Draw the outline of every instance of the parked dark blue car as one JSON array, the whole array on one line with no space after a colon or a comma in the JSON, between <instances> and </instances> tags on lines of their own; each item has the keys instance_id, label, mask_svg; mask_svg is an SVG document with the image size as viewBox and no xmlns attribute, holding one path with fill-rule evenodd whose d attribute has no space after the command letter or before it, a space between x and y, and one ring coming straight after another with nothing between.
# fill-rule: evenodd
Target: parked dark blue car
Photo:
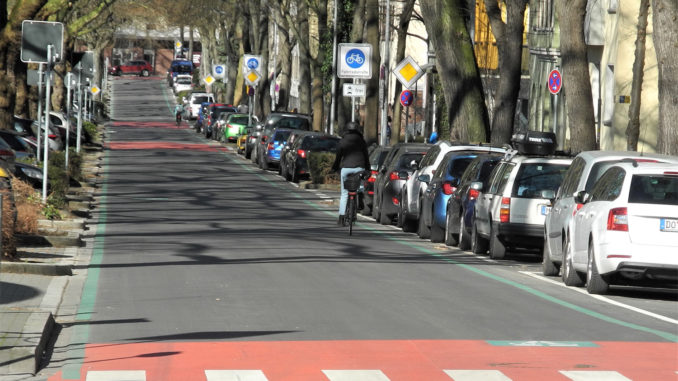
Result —
<instances>
[{"instance_id":1,"label":"parked dark blue car","mask_svg":"<svg viewBox=\"0 0 678 381\"><path fill-rule=\"evenodd\" d=\"M430 238L432 242L442 242L444 239L446 216L447 201L456 189L464 172L473 159L480 153L468 151L449 151L445 156L436 169L432 178L427 175L422 175L421 181L427 182L428 186L423 199L418 232L420 238Z\"/></svg>"},{"instance_id":2,"label":"parked dark blue car","mask_svg":"<svg viewBox=\"0 0 678 381\"><path fill-rule=\"evenodd\" d=\"M268 169L272 166L276 166L280 165L281 151L286 143L292 131L289 129L276 129L266 141L266 147L261 160L259 163L261 169Z\"/></svg>"},{"instance_id":3,"label":"parked dark blue car","mask_svg":"<svg viewBox=\"0 0 678 381\"><path fill-rule=\"evenodd\" d=\"M445 229L445 244L452 246L457 246L463 250L471 249L472 237L472 228L474 225L474 205L481 189L474 188L473 183L478 182L487 183L490 174L494 168L504 155L501 153L491 153L478 156L471 162L463 174L457 188L449 198L447 203L447 207Z\"/></svg>"}]
</instances>

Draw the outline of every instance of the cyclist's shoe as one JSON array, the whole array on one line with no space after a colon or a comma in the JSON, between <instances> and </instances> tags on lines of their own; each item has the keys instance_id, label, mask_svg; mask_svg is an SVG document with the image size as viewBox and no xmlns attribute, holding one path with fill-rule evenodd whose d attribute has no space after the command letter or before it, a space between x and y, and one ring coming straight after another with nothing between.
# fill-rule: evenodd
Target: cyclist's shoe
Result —
<instances>
[{"instance_id":1,"label":"cyclist's shoe","mask_svg":"<svg viewBox=\"0 0 678 381\"><path fill-rule=\"evenodd\" d=\"M345 226L347 225L345 220L344 215L340 215L338 218L337 225L340 226Z\"/></svg>"}]
</instances>

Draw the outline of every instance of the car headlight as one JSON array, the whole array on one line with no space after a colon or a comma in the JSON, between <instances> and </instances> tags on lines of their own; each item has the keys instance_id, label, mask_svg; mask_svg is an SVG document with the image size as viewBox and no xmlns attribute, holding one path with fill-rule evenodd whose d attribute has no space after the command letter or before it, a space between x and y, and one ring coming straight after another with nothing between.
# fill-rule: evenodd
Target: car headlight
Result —
<instances>
[{"instance_id":1,"label":"car headlight","mask_svg":"<svg viewBox=\"0 0 678 381\"><path fill-rule=\"evenodd\" d=\"M20 168L23 173L29 177L42 180L42 172L33 168L23 167Z\"/></svg>"}]
</instances>

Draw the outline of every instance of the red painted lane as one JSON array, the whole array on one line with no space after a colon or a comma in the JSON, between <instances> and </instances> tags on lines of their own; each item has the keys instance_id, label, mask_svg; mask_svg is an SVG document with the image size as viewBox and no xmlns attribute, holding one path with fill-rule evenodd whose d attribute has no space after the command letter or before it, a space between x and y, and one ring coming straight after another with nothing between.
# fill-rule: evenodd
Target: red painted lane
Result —
<instances>
[{"instance_id":1,"label":"red painted lane","mask_svg":"<svg viewBox=\"0 0 678 381\"><path fill-rule=\"evenodd\" d=\"M105 147L111 150L149 150L153 149L166 150L192 150L208 152L226 152L230 150L226 147L212 146L207 144L170 142L160 142L138 141L131 141L127 142L110 142L105 144Z\"/></svg>"},{"instance_id":2,"label":"red painted lane","mask_svg":"<svg viewBox=\"0 0 678 381\"><path fill-rule=\"evenodd\" d=\"M379 369L392 381L451 381L442 370L498 370L514 381L570 380L558 372L562 370L595 371L615 371L634 381L676 381L678 366L678 343L620 342L596 342L598 347L507 347L493 346L483 341L443 340L396 340L390 341L315 341L293 342L182 342L115 344L91 344L86 346L85 357L81 371L81 380L85 380L88 370L146 370L147 380L156 381L205 380L204 370L247 369L261 369L270 381L286 381L327 380L321 370ZM49 381L62 381L61 374L57 374Z\"/></svg>"},{"instance_id":3,"label":"red painted lane","mask_svg":"<svg viewBox=\"0 0 678 381\"><path fill-rule=\"evenodd\" d=\"M117 121L112 123L112 127L119 127L142 128L152 128L175 129L190 129L190 125L183 123L178 126L177 127L176 122L143 122L121 121Z\"/></svg>"}]
</instances>

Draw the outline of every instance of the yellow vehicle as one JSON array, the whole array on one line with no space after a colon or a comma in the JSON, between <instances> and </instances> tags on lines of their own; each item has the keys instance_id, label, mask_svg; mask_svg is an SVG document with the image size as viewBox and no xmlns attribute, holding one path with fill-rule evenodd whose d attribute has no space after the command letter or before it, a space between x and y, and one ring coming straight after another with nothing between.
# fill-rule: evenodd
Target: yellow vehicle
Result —
<instances>
[{"instance_id":1,"label":"yellow vehicle","mask_svg":"<svg viewBox=\"0 0 678 381\"><path fill-rule=\"evenodd\" d=\"M245 152L246 145L248 136L252 128L251 127L247 127L243 132L237 136L236 145L238 155L239 154L244 154Z\"/></svg>"}]
</instances>

